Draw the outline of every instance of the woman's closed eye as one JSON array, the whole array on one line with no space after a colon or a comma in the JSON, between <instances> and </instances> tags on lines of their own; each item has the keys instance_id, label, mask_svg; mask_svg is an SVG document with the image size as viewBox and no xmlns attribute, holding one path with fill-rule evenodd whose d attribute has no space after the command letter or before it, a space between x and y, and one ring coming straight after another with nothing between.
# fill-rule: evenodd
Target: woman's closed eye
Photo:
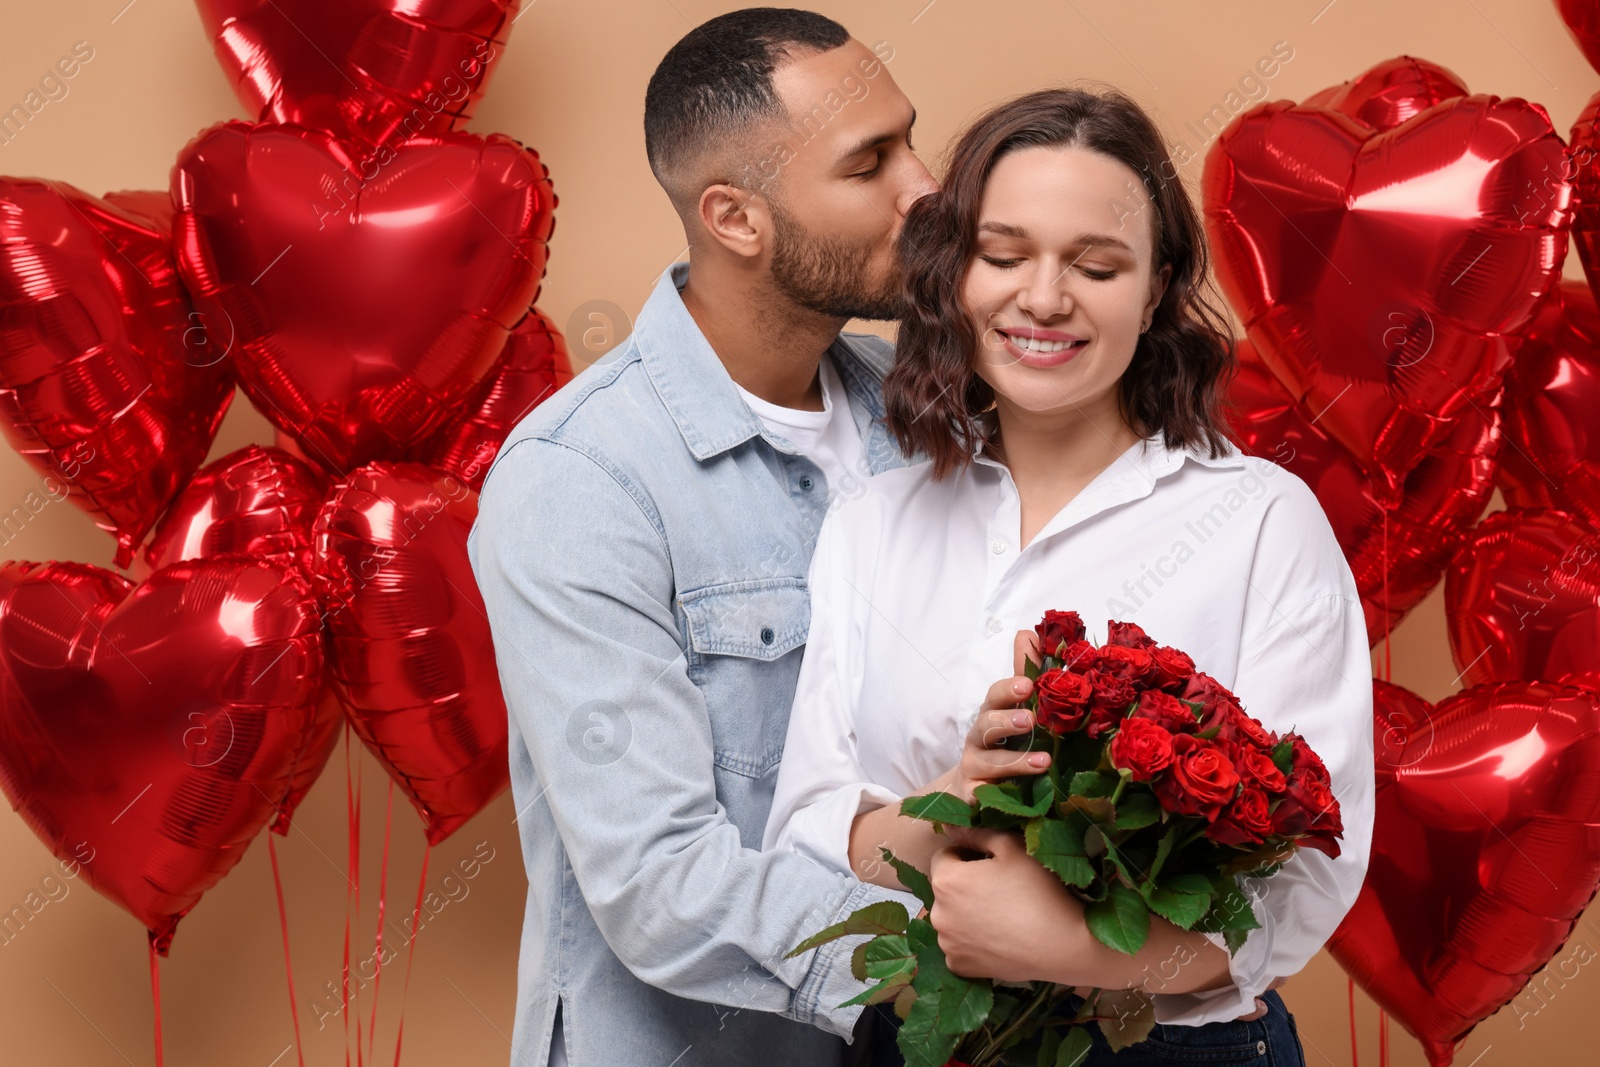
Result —
<instances>
[{"instance_id":1,"label":"woman's closed eye","mask_svg":"<svg viewBox=\"0 0 1600 1067\"><path fill-rule=\"evenodd\" d=\"M1103 281L1115 278L1118 272L1114 269L1093 267L1086 265L1077 265L1077 269L1085 276L1093 280ZM1005 270L1011 269L1023 262L1023 258L1006 258L987 255L979 255L982 261L998 269Z\"/></svg>"}]
</instances>

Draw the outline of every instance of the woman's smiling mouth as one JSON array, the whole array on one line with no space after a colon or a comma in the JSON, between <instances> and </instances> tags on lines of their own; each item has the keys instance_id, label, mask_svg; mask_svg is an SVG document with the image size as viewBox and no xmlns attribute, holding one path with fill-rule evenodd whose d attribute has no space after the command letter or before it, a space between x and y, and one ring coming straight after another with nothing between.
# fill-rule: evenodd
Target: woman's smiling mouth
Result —
<instances>
[{"instance_id":1,"label":"woman's smiling mouth","mask_svg":"<svg viewBox=\"0 0 1600 1067\"><path fill-rule=\"evenodd\" d=\"M996 329L996 333L1004 339L1006 351L1017 361L1029 366L1044 368L1059 366L1070 360L1088 343L1087 339L1058 331L1040 329L1031 327L1017 327L1006 329Z\"/></svg>"}]
</instances>

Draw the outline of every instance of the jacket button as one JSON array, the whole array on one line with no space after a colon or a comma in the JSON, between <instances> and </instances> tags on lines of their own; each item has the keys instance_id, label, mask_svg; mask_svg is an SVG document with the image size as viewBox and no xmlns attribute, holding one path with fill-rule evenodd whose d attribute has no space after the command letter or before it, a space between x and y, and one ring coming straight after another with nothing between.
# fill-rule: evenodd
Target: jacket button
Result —
<instances>
[{"instance_id":1,"label":"jacket button","mask_svg":"<svg viewBox=\"0 0 1600 1067\"><path fill-rule=\"evenodd\" d=\"M804 491L808 491L812 488L813 482L811 478L807 477L803 477L800 481L800 486Z\"/></svg>"},{"instance_id":2,"label":"jacket button","mask_svg":"<svg viewBox=\"0 0 1600 1067\"><path fill-rule=\"evenodd\" d=\"M1267 1050L1266 1042L1258 1040L1256 1048L1258 1054L1265 1054Z\"/></svg>"},{"instance_id":3,"label":"jacket button","mask_svg":"<svg viewBox=\"0 0 1600 1067\"><path fill-rule=\"evenodd\" d=\"M773 629L769 628L763 628L760 634L761 641L767 645L771 645L775 639L775 633Z\"/></svg>"}]
</instances>

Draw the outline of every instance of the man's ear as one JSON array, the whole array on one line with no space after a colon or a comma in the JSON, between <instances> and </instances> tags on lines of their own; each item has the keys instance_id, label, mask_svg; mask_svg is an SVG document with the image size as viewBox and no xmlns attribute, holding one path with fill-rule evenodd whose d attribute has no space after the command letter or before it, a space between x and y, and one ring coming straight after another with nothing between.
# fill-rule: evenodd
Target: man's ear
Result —
<instances>
[{"instance_id":1,"label":"man's ear","mask_svg":"<svg viewBox=\"0 0 1600 1067\"><path fill-rule=\"evenodd\" d=\"M729 184L716 184L708 187L703 191L698 202L698 212L701 225L716 241L737 255L751 257L760 256L766 245L765 235L771 231L770 215L766 209L764 200L748 191Z\"/></svg>"}]
</instances>

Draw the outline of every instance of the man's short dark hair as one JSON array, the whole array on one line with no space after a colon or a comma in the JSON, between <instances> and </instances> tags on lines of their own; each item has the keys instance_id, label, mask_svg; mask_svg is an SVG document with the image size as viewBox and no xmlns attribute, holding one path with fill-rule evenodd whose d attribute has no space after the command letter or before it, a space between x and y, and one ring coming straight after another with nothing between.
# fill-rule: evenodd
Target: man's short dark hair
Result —
<instances>
[{"instance_id":1,"label":"man's short dark hair","mask_svg":"<svg viewBox=\"0 0 1600 1067\"><path fill-rule=\"evenodd\" d=\"M667 52L650 79L646 93L644 119L646 149L652 171L681 211L689 209L688 198L702 191L684 186L711 148L738 143L757 123L783 116L785 110L772 85L772 73L787 58L840 48L851 38L847 30L835 21L814 12L782 8L748 8L718 16L693 29Z\"/></svg>"}]
</instances>

